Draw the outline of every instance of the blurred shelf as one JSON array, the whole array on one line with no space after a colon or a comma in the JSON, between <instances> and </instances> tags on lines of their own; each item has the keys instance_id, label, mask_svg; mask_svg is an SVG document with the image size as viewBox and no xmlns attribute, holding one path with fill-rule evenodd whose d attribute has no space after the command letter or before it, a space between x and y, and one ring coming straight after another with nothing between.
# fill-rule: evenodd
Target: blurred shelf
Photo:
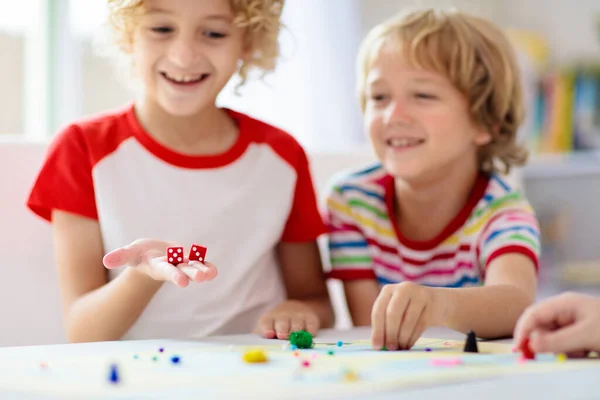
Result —
<instances>
[{"instance_id":1,"label":"blurred shelf","mask_svg":"<svg viewBox=\"0 0 600 400\"><path fill-rule=\"evenodd\" d=\"M527 165L522 169L525 179L542 179L563 178L596 175L600 175L600 150L593 151L578 151L570 153L556 154L535 154L531 156Z\"/></svg>"}]
</instances>

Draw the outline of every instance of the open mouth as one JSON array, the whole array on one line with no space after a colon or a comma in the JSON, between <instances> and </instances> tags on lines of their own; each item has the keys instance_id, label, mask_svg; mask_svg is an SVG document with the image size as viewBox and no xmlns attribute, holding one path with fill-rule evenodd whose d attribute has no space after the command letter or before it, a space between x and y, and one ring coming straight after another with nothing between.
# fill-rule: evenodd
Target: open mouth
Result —
<instances>
[{"instance_id":1,"label":"open mouth","mask_svg":"<svg viewBox=\"0 0 600 400\"><path fill-rule=\"evenodd\" d=\"M209 74L182 75L178 76L170 75L165 72L161 72L161 74L165 79L174 84L179 85L188 86L192 85L197 84L207 79L211 75Z\"/></svg>"},{"instance_id":2,"label":"open mouth","mask_svg":"<svg viewBox=\"0 0 600 400\"><path fill-rule=\"evenodd\" d=\"M424 139L412 138L392 138L386 140L386 145L391 147L395 149L403 149L415 147L421 145L426 141Z\"/></svg>"}]
</instances>

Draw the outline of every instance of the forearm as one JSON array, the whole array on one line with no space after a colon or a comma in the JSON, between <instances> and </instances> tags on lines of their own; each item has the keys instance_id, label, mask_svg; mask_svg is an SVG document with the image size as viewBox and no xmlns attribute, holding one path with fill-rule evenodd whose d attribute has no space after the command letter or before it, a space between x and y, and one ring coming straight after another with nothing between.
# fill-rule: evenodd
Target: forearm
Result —
<instances>
[{"instance_id":1,"label":"forearm","mask_svg":"<svg viewBox=\"0 0 600 400\"><path fill-rule=\"evenodd\" d=\"M119 340L135 322L163 283L130 269L126 268L117 278L97 289L86 294L75 301L70 307L66 315L66 324L69 341L74 342L85 342Z\"/></svg>"},{"instance_id":2,"label":"forearm","mask_svg":"<svg viewBox=\"0 0 600 400\"><path fill-rule=\"evenodd\" d=\"M534 302L534 298L524 290L516 286L508 284L499 284L473 288L460 288L456 289L440 288L435 289L441 297L440 303L445 305L443 316L443 325L447 327L463 333L473 330L478 337L486 339L505 337L510 337L518 319L525 309Z\"/></svg>"}]
</instances>

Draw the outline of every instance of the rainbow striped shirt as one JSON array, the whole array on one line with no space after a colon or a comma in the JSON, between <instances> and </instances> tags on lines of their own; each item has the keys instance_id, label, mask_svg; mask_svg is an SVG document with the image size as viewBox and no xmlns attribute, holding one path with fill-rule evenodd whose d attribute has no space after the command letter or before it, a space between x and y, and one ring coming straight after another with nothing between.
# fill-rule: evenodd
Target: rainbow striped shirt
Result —
<instances>
[{"instance_id":1,"label":"rainbow striped shirt","mask_svg":"<svg viewBox=\"0 0 600 400\"><path fill-rule=\"evenodd\" d=\"M329 231L328 239L329 259L331 267L328 277L342 280L365 279L376 279L382 284L410 281L423 285L443 287L461 287L482 285L486 268L494 258L507 253L521 253L531 258L537 270L540 253L539 225L532 207L522 193L516 191L497 175L480 175L464 208L436 238L426 241L414 241L402 236L394 222L394 179L379 164L345 176L335 182L327 197L326 218Z\"/></svg>"}]
</instances>

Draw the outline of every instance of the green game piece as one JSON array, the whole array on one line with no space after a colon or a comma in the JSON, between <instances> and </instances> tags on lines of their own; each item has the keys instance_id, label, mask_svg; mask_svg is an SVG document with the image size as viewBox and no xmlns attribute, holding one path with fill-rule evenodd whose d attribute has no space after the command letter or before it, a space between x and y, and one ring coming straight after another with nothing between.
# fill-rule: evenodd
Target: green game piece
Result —
<instances>
[{"instance_id":1,"label":"green game piece","mask_svg":"<svg viewBox=\"0 0 600 400\"><path fill-rule=\"evenodd\" d=\"M295 346L300 349L308 349L313 347L313 337L311 333L307 331L302 330L296 331L291 333L290 338L290 344Z\"/></svg>"},{"instance_id":2,"label":"green game piece","mask_svg":"<svg viewBox=\"0 0 600 400\"><path fill-rule=\"evenodd\" d=\"M157 356L153 356L152 359L154 361L158 361L158 357Z\"/></svg>"},{"instance_id":3,"label":"green game piece","mask_svg":"<svg viewBox=\"0 0 600 400\"><path fill-rule=\"evenodd\" d=\"M383 346L381 350L382 351L387 351L387 350L386 346Z\"/></svg>"},{"instance_id":4,"label":"green game piece","mask_svg":"<svg viewBox=\"0 0 600 400\"><path fill-rule=\"evenodd\" d=\"M328 355L334 355L334 351L333 350L329 350L328 353Z\"/></svg>"}]
</instances>

